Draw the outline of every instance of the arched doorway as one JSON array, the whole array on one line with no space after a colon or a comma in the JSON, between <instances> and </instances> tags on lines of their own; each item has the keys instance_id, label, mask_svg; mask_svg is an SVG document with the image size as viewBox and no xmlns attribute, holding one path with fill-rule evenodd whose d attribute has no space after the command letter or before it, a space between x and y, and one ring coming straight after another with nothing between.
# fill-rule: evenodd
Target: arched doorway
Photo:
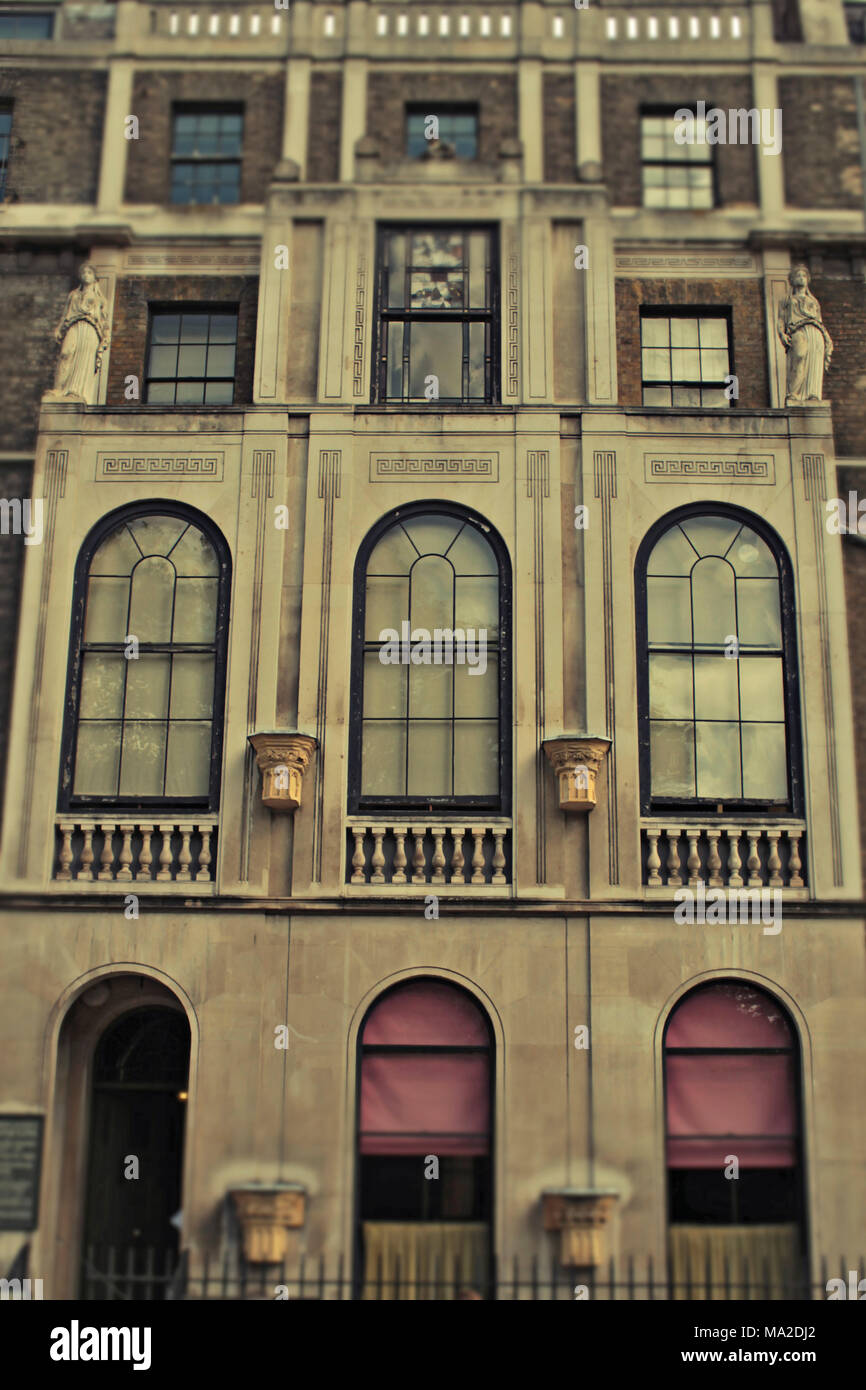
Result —
<instances>
[{"instance_id":1,"label":"arched doorway","mask_svg":"<svg viewBox=\"0 0 866 1390\"><path fill-rule=\"evenodd\" d=\"M492 1205L493 1041L488 1019L470 994L440 979L418 979L399 985L381 996L369 1010L359 1036L359 1074L357 1180L358 1240L356 1270L364 1299L445 1299L486 1296L488 1291Z\"/></svg>"}]
</instances>

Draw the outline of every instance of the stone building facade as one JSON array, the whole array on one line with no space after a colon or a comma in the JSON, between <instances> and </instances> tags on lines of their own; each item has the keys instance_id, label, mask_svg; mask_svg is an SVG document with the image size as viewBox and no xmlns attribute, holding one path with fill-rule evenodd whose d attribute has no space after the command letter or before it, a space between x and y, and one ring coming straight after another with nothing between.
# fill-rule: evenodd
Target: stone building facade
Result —
<instances>
[{"instance_id":1,"label":"stone building facade","mask_svg":"<svg viewBox=\"0 0 866 1390\"><path fill-rule=\"evenodd\" d=\"M865 1063L866 708L860 615L866 594L863 542L828 525L828 501L857 492L865 457L866 240L856 102L865 53L839 0L732 4L518 3L141 3L36 5L0 5L0 431L4 486L0 682L5 780L0 871L4 1001L0 1013L0 1256L60 1298L199 1292L206 1258L293 1279L301 1257L326 1264L331 1295L495 1294L494 1260L589 1286L610 1261L684 1288L711 1268L712 1296L762 1286L788 1298L863 1249L866 1119L852 1083ZM795 399L779 325L800 263L835 348L822 389ZM683 147L669 135L675 108L783 114L780 153L748 140ZM479 637L444 656L406 653L401 624L433 629ZM89 373L83 395L55 378L58 324L63 353ZM819 379L823 349L814 316L796 332ZM761 920L730 920L740 889L766 898ZM15 524L14 499L32 499L39 533ZM709 893L723 920L680 920ZM98 300L111 333L97 359L93 313ZM393 666L381 659L389 630L402 635Z\"/></svg>"}]
</instances>

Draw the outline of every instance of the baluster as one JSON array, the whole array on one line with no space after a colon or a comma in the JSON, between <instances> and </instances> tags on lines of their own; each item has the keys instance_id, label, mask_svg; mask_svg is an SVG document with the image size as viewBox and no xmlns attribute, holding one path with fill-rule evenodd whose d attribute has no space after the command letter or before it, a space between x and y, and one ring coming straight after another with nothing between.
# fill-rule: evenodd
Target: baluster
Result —
<instances>
[{"instance_id":1,"label":"baluster","mask_svg":"<svg viewBox=\"0 0 866 1390\"><path fill-rule=\"evenodd\" d=\"M471 880L472 884L485 884L483 840L485 835L484 828L471 827L471 831L474 841L474 848L472 860L473 871Z\"/></svg>"},{"instance_id":2,"label":"baluster","mask_svg":"<svg viewBox=\"0 0 866 1390\"><path fill-rule=\"evenodd\" d=\"M465 884L464 869L463 839L464 827L451 827L450 832L453 842L450 883L461 885Z\"/></svg>"},{"instance_id":3,"label":"baluster","mask_svg":"<svg viewBox=\"0 0 866 1390\"><path fill-rule=\"evenodd\" d=\"M208 824L196 826L202 838L201 849L199 855L199 868L196 874L196 881L210 881L210 866L212 859L210 846L212 827Z\"/></svg>"},{"instance_id":4,"label":"baluster","mask_svg":"<svg viewBox=\"0 0 866 1390\"><path fill-rule=\"evenodd\" d=\"M163 841L159 856L160 867L156 877L158 881L170 881L172 877L171 870L172 861L171 838L175 827L170 824L159 824L158 829L163 836Z\"/></svg>"},{"instance_id":5,"label":"baluster","mask_svg":"<svg viewBox=\"0 0 866 1390\"><path fill-rule=\"evenodd\" d=\"M760 859L758 851L758 844L761 834L761 830L755 831L749 830L747 833L749 845L749 852L747 862L747 868L749 873L748 882L748 887L761 887L763 883Z\"/></svg>"},{"instance_id":6,"label":"baluster","mask_svg":"<svg viewBox=\"0 0 866 1390\"><path fill-rule=\"evenodd\" d=\"M179 868L176 877L177 881L191 881L190 865L191 861L190 840L193 828L192 824L186 823L178 827L182 836L182 843L178 857Z\"/></svg>"},{"instance_id":7,"label":"baluster","mask_svg":"<svg viewBox=\"0 0 866 1390\"><path fill-rule=\"evenodd\" d=\"M665 827L668 843L667 874L667 886L678 887L682 886L682 880L680 868L679 845L679 837L680 831L678 827Z\"/></svg>"},{"instance_id":8,"label":"baluster","mask_svg":"<svg viewBox=\"0 0 866 1390\"><path fill-rule=\"evenodd\" d=\"M351 883L362 884L366 882L365 873L364 828L355 827L352 832L355 843L355 847L352 859L353 872L351 878Z\"/></svg>"},{"instance_id":9,"label":"baluster","mask_svg":"<svg viewBox=\"0 0 866 1390\"><path fill-rule=\"evenodd\" d=\"M413 856L413 865L412 882L417 884L426 883L426 870L424 846L424 838L426 834L426 827L412 827L411 833L414 837L415 845Z\"/></svg>"},{"instance_id":10,"label":"baluster","mask_svg":"<svg viewBox=\"0 0 866 1390\"><path fill-rule=\"evenodd\" d=\"M492 863L494 871L492 878L492 884L506 884L506 878L504 873L505 861L503 843L506 832L494 829L494 850Z\"/></svg>"},{"instance_id":11,"label":"baluster","mask_svg":"<svg viewBox=\"0 0 866 1390\"><path fill-rule=\"evenodd\" d=\"M727 887L742 887L744 882L741 873L742 862L739 851L739 845L740 831L739 827L726 827L725 832L729 841Z\"/></svg>"},{"instance_id":12,"label":"baluster","mask_svg":"<svg viewBox=\"0 0 866 1390\"><path fill-rule=\"evenodd\" d=\"M394 827L393 831L395 838L394 869L391 880L393 884L404 884L408 881L405 871L407 863L405 848L406 827Z\"/></svg>"},{"instance_id":13,"label":"baluster","mask_svg":"<svg viewBox=\"0 0 866 1390\"><path fill-rule=\"evenodd\" d=\"M136 874L136 880L147 881L152 881L152 836L154 828L153 824L143 824L139 827L142 835L142 843L139 858L139 868Z\"/></svg>"},{"instance_id":14,"label":"baluster","mask_svg":"<svg viewBox=\"0 0 866 1390\"><path fill-rule=\"evenodd\" d=\"M57 880L71 880L72 876L70 867L73 859L72 840L74 829L74 823L61 823L59 827L63 837L62 843L59 853L59 867L55 876Z\"/></svg>"},{"instance_id":15,"label":"baluster","mask_svg":"<svg viewBox=\"0 0 866 1390\"><path fill-rule=\"evenodd\" d=\"M81 857L81 866L76 875L78 880L93 881L92 866L94 858L92 839L95 825L85 823L81 826L84 836L84 842Z\"/></svg>"},{"instance_id":16,"label":"baluster","mask_svg":"<svg viewBox=\"0 0 866 1390\"><path fill-rule=\"evenodd\" d=\"M790 828L786 832L790 846L790 851L788 867L789 877L789 888L800 888L805 886L801 873L802 867L799 850L799 846L802 832L798 830L794 832Z\"/></svg>"},{"instance_id":17,"label":"baluster","mask_svg":"<svg viewBox=\"0 0 866 1390\"><path fill-rule=\"evenodd\" d=\"M433 829L434 847L432 858L432 869L431 884L445 884L445 878L444 870L445 860L443 846L444 830Z\"/></svg>"},{"instance_id":18,"label":"baluster","mask_svg":"<svg viewBox=\"0 0 866 1390\"><path fill-rule=\"evenodd\" d=\"M647 862L648 877L646 886L662 886L662 881L660 873L661 862L658 850L658 843L660 831L658 827L650 827L646 831L649 847Z\"/></svg>"},{"instance_id":19,"label":"baluster","mask_svg":"<svg viewBox=\"0 0 866 1390\"><path fill-rule=\"evenodd\" d=\"M781 832L777 830L770 829L766 831L769 843L768 867L769 873L769 887L782 887L784 882L781 873L781 862L778 850L778 844Z\"/></svg>"},{"instance_id":20,"label":"baluster","mask_svg":"<svg viewBox=\"0 0 866 1390\"><path fill-rule=\"evenodd\" d=\"M103 846L100 857L100 868L97 875L98 879L104 881L113 881L113 865L114 861L113 836L116 826L112 823L99 823L103 836Z\"/></svg>"},{"instance_id":21,"label":"baluster","mask_svg":"<svg viewBox=\"0 0 866 1390\"><path fill-rule=\"evenodd\" d=\"M719 829L708 828L706 832L709 844L707 865L708 869L708 887L723 887L723 882L721 875L721 861L719 853L718 844L721 833Z\"/></svg>"},{"instance_id":22,"label":"baluster","mask_svg":"<svg viewBox=\"0 0 866 1390\"><path fill-rule=\"evenodd\" d=\"M131 881L133 877L131 866L133 856L131 843L134 826L130 823L124 823L119 827L123 837L123 841L119 856L119 867L116 877L118 881Z\"/></svg>"},{"instance_id":23,"label":"baluster","mask_svg":"<svg viewBox=\"0 0 866 1390\"><path fill-rule=\"evenodd\" d=\"M695 887L702 882L700 858L698 847L698 842L701 833L699 829L696 833L687 835L689 850L687 865L689 876L688 881L689 887Z\"/></svg>"},{"instance_id":24,"label":"baluster","mask_svg":"<svg viewBox=\"0 0 866 1390\"><path fill-rule=\"evenodd\" d=\"M374 838L374 847L371 860L372 872L370 882L377 883L385 883L384 865L385 861L383 849L383 843L386 827L382 826L372 826L371 831Z\"/></svg>"}]
</instances>

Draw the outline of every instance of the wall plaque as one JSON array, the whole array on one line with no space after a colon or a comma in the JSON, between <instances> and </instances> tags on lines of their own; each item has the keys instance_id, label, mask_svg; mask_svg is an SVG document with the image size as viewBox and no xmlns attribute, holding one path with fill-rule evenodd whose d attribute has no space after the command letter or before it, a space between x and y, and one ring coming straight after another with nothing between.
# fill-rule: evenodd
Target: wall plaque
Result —
<instances>
[{"instance_id":1,"label":"wall plaque","mask_svg":"<svg viewBox=\"0 0 866 1390\"><path fill-rule=\"evenodd\" d=\"M29 1231L36 1230L44 1119L41 1115L5 1115L0 1115L0 1230Z\"/></svg>"},{"instance_id":2,"label":"wall plaque","mask_svg":"<svg viewBox=\"0 0 866 1390\"><path fill-rule=\"evenodd\" d=\"M650 482L744 483L773 484L775 480L775 465L773 456L746 458L739 456L697 456L672 458L653 454L644 454L645 481Z\"/></svg>"},{"instance_id":3,"label":"wall plaque","mask_svg":"<svg viewBox=\"0 0 866 1390\"><path fill-rule=\"evenodd\" d=\"M390 481L395 479L403 481L422 480L429 478L464 478L474 481L499 481L499 454L487 452L472 455L432 454L370 454L370 481Z\"/></svg>"}]
</instances>

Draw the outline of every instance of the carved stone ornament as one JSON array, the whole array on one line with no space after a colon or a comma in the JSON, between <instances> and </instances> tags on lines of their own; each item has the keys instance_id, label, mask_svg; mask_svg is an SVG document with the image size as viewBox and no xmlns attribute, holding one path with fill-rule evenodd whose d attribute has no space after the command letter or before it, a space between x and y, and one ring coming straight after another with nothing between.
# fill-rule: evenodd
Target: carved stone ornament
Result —
<instances>
[{"instance_id":1,"label":"carved stone ornament","mask_svg":"<svg viewBox=\"0 0 866 1390\"><path fill-rule=\"evenodd\" d=\"M566 812L589 812L596 804L596 781L602 762L610 746L610 739L573 736L562 736L542 742L543 749L556 774L559 788L559 808Z\"/></svg>"},{"instance_id":2,"label":"carved stone ornament","mask_svg":"<svg viewBox=\"0 0 866 1390\"><path fill-rule=\"evenodd\" d=\"M833 350L833 343L822 321L821 308L815 296L811 293L809 271L804 264L796 264L789 274L790 293L779 306L778 332L787 354L786 406L812 405L822 402L824 369L829 367Z\"/></svg>"},{"instance_id":3,"label":"carved stone ornament","mask_svg":"<svg viewBox=\"0 0 866 1390\"><path fill-rule=\"evenodd\" d=\"M272 1185L247 1184L230 1191L242 1232L244 1259L250 1263L280 1263L286 1256L288 1245L287 1229L303 1227L305 1217L306 1189L299 1183L281 1183Z\"/></svg>"},{"instance_id":4,"label":"carved stone ornament","mask_svg":"<svg viewBox=\"0 0 866 1390\"><path fill-rule=\"evenodd\" d=\"M311 736L295 732L275 732L250 734L249 741L256 754L257 764L262 773L262 804L273 811L294 812L300 805L303 778L317 745L317 740Z\"/></svg>"},{"instance_id":5,"label":"carved stone ornament","mask_svg":"<svg viewBox=\"0 0 866 1390\"><path fill-rule=\"evenodd\" d=\"M560 1263L564 1266L589 1268L601 1265L605 1258L603 1234L619 1194L611 1190L601 1190L564 1188L542 1192L543 1223L545 1231L560 1233Z\"/></svg>"},{"instance_id":6,"label":"carved stone ornament","mask_svg":"<svg viewBox=\"0 0 866 1390\"><path fill-rule=\"evenodd\" d=\"M63 314L54 335L60 349L53 388L44 394L45 401L71 401L92 405L96 403L100 368L103 354L109 342L108 309L93 266L86 262L79 270L79 287L69 294Z\"/></svg>"}]
</instances>

